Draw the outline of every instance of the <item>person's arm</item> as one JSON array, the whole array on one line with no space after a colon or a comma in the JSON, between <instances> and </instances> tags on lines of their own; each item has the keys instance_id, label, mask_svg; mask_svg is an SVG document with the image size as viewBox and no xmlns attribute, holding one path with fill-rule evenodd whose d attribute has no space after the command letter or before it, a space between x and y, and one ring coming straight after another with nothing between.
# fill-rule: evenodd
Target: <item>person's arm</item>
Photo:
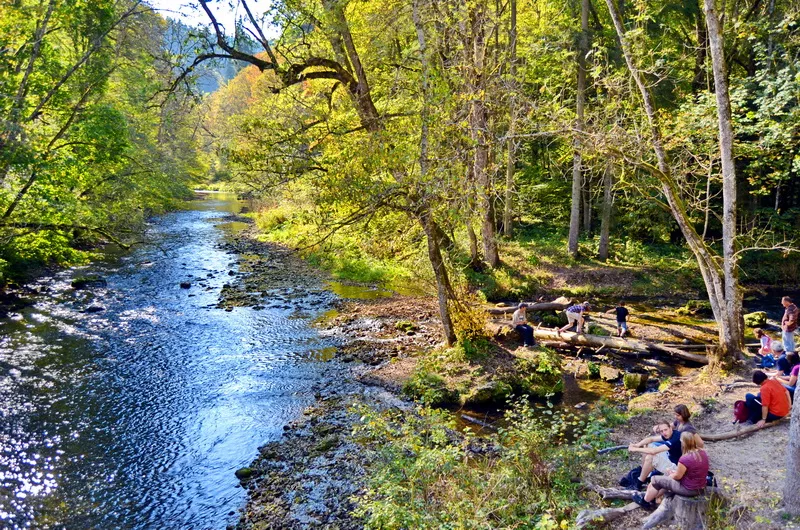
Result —
<instances>
[{"instance_id":1,"label":"person's arm","mask_svg":"<svg viewBox=\"0 0 800 530\"><path fill-rule=\"evenodd\" d=\"M675 479L673 480L678 480L682 479L687 469L684 464L680 463L678 463L677 468L676 470L670 473L670 478Z\"/></svg>"},{"instance_id":2,"label":"person's arm","mask_svg":"<svg viewBox=\"0 0 800 530\"><path fill-rule=\"evenodd\" d=\"M795 309L789 313L787 321L787 327L796 327L798 316L798 310L795 306Z\"/></svg>"},{"instance_id":3,"label":"person's arm","mask_svg":"<svg viewBox=\"0 0 800 530\"><path fill-rule=\"evenodd\" d=\"M755 425L759 428L761 428L766 424L766 420L767 418L769 413L769 409L768 405L763 405L762 403L762 412L761 417L762 419Z\"/></svg>"},{"instance_id":4,"label":"person's arm","mask_svg":"<svg viewBox=\"0 0 800 530\"><path fill-rule=\"evenodd\" d=\"M794 387L797 383L798 377L797 375L791 375L788 382L788 386Z\"/></svg>"},{"instance_id":5,"label":"person's arm","mask_svg":"<svg viewBox=\"0 0 800 530\"><path fill-rule=\"evenodd\" d=\"M669 450L669 447L666 445L660 445L655 447L641 446L637 444L629 446L629 451L652 455L655 455ZM655 439L651 441L656 441Z\"/></svg>"}]
</instances>

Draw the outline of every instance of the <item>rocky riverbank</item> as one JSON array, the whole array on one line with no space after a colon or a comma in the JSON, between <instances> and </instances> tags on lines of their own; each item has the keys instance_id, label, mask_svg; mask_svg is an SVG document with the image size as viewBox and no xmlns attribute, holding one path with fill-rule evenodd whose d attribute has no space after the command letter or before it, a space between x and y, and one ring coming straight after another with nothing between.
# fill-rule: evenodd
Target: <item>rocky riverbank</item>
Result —
<instances>
[{"instance_id":1,"label":"rocky riverbank","mask_svg":"<svg viewBox=\"0 0 800 530\"><path fill-rule=\"evenodd\" d=\"M398 409L413 415L411 402L400 396L409 382L439 347L440 333L435 301L426 297L378 297L367 300L329 300L323 274L313 271L293 254L281 248L256 241L249 230L232 237L229 250L240 254L241 270L223 290L220 306L247 305L256 307L294 276L306 273L315 286L310 300L293 298L290 291L275 303L294 304L301 315L330 302L334 308L316 322L322 333L337 338L339 345L322 378L314 387L317 402L299 419L286 426L282 439L262 447L252 466L239 472L243 486L248 490L248 501L235 528L241 530L276 528L362 528L364 523L352 513L363 489L373 453L351 434L361 418L353 406L364 404L377 410ZM695 414L694 422L704 434L730 430L732 403L749 389L726 390L725 385L740 376L675 366L655 359L638 361L643 372L654 372L650 392L640 395L623 387L620 376L626 366L613 355L566 359L562 366L576 378L589 378L601 363L603 378L615 383L612 400L636 412L628 423L616 428L611 438L623 444L645 437L656 420L670 416L673 405L685 402ZM777 508L784 471L779 464L785 455L788 426L784 425L743 438L707 444L712 466L738 517L726 527L770 529L791 527ZM489 358L439 365L450 390L469 380L474 387L502 376L504 365L528 353L510 337L498 337ZM713 334L712 322L670 322L670 314L655 316L639 312L632 320L634 334L658 340L666 337L699 339ZM611 487L637 460L623 451L598 462L579 479ZM639 528L645 514L640 510L627 515L617 528ZM612 317L601 313L592 318L597 326L613 327ZM470 393L463 384L461 400Z\"/></svg>"}]
</instances>

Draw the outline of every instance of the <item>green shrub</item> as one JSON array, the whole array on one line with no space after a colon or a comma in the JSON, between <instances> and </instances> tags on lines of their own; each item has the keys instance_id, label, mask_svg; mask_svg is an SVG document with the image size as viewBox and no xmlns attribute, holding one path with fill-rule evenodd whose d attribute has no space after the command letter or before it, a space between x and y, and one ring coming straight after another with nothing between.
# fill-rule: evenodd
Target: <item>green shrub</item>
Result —
<instances>
[{"instance_id":1,"label":"green shrub","mask_svg":"<svg viewBox=\"0 0 800 530\"><path fill-rule=\"evenodd\" d=\"M609 336L612 334L607 330L599 325L593 323L588 325L588 329L587 330L589 334L604 336Z\"/></svg>"},{"instance_id":2,"label":"green shrub","mask_svg":"<svg viewBox=\"0 0 800 530\"><path fill-rule=\"evenodd\" d=\"M440 377L432 373L422 370L418 370L404 385L402 391L406 396L430 406L444 406L458 402L458 396L456 392L448 388L446 382Z\"/></svg>"},{"instance_id":3,"label":"green shrub","mask_svg":"<svg viewBox=\"0 0 800 530\"><path fill-rule=\"evenodd\" d=\"M409 321L401 320L396 322L395 329L403 332L416 331L419 329L417 325Z\"/></svg>"},{"instance_id":4,"label":"green shrub","mask_svg":"<svg viewBox=\"0 0 800 530\"><path fill-rule=\"evenodd\" d=\"M590 378L599 378L600 376L600 367L601 366L596 363L590 361L588 364L588 371Z\"/></svg>"}]
</instances>

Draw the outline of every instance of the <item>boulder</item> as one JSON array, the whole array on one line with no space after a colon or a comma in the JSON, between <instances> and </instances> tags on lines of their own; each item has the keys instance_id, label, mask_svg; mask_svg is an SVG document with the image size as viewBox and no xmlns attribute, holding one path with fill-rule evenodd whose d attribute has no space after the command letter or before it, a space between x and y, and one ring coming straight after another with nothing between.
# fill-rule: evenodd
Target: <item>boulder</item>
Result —
<instances>
[{"instance_id":1,"label":"boulder","mask_svg":"<svg viewBox=\"0 0 800 530\"><path fill-rule=\"evenodd\" d=\"M252 469L248 467L244 467L235 471L235 476L241 481L247 480L252 477L253 473Z\"/></svg>"},{"instance_id":2,"label":"boulder","mask_svg":"<svg viewBox=\"0 0 800 530\"><path fill-rule=\"evenodd\" d=\"M180 282L180 287L183 289L188 289L191 287L191 283L189 282Z\"/></svg>"},{"instance_id":3,"label":"boulder","mask_svg":"<svg viewBox=\"0 0 800 530\"><path fill-rule=\"evenodd\" d=\"M745 325L749 327L761 327L767 325L767 317L766 312L762 311L758 311L743 315Z\"/></svg>"},{"instance_id":4,"label":"boulder","mask_svg":"<svg viewBox=\"0 0 800 530\"><path fill-rule=\"evenodd\" d=\"M503 404L512 392L512 387L508 384L501 381L488 381L477 386L470 390L462 399L465 405L482 406L494 404Z\"/></svg>"},{"instance_id":5,"label":"boulder","mask_svg":"<svg viewBox=\"0 0 800 530\"><path fill-rule=\"evenodd\" d=\"M599 375L602 380L609 382L613 382L619 380L622 374L621 370L608 366L601 366Z\"/></svg>"},{"instance_id":6,"label":"boulder","mask_svg":"<svg viewBox=\"0 0 800 530\"><path fill-rule=\"evenodd\" d=\"M623 378L623 382L626 389L640 391L644 390L649 376L645 373L626 373Z\"/></svg>"}]
</instances>

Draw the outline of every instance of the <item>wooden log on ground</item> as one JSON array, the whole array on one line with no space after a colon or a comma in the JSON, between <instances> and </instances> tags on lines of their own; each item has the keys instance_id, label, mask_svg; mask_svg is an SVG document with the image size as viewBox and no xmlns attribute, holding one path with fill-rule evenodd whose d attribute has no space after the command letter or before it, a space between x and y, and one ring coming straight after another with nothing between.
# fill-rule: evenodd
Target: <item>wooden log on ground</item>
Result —
<instances>
[{"instance_id":1,"label":"wooden log on ground","mask_svg":"<svg viewBox=\"0 0 800 530\"><path fill-rule=\"evenodd\" d=\"M591 525L592 526L613 521L639 508L638 504L632 502L620 508L606 508L594 510L582 510L578 515L576 522L576 528L581 529Z\"/></svg>"},{"instance_id":2,"label":"wooden log on ground","mask_svg":"<svg viewBox=\"0 0 800 530\"><path fill-rule=\"evenodd\" d=\"M661 503L656 510L645 519L643 523L643 530L648 530L662 524L669 525L674 519L673 497L666 494Z\"/></svg>"},{"instance_id":3,"label":"wooden log on ground","mask_svg":"<svg viewBox=\"0 0 800 530\"><path fill-rule=\"evenodd\" d=\"M789 416L780 419L766 424L760 428L756 425L746 426L736 430L723 433L711 434L699 434L704 441L710 442L727 440L754 433L761 430L774 427L783 424L789 420Z\"/></svg>"},{"instance_id":4,"label":"wooden log on ground","mask_svg":"<svg viewBox=\"0 0 800 530\"><path fill-rule=\"evenodd\" d=\"M588 483L584 486L587 490L595 492L605 500L619 499L624 500L632 500L634 494L638 493L638 490L627 489L611 487L604 487Z\"/></svg>"},{"instance_id":5,"label":"wooden log on ground","mask_svg":"<svg viewBox=\"0 0 800 530\"><path fill-rule=\"evenodd\" d=\"M527 312L545 311L562 311L572 304L568 301L564 302L560 301L555 301L553 302L534 302L528 303ZM486 308L486 312L491 315L500 315L513 313L516 310L518 306L505 306L503 307L494 307Z\"/></svg>"},{"instance_id":6,"label":"wooden log on ground","mask_svg":"<svg viewBox=\"0 0 800 530\"><path fill-rule=\"evenodd\" d=\"M598 455L600 455L619 450L628 449L629 445L616 445L618 446L607 447L609 448L599 449L597 452Z\"/></svg>"},{"instance_id":7,"label":"wooden log on ground","mask_svg":"<svg viewBox=\"0 0 800 530\"><path fill-rule=\"evenodd\" d=\"M660 525L667 525L671 528L679 528L683 530L703 530L706 526L707 513L710 495L706 494L694 497L687 497L667 493L658 508L644 520L642 530L648 530Z\"/></svg>"},{"instance_id":8,"label":"wooden log on ground","mask_svg":"<svg viewBox=\"0 0 800 530\"><path fill-rule=\"evenodd\" d=\"M708 358L704 355L689 353L667 345L654 343L633 339L587 334L580 334L572 332L559 332L555 329L545 328L536 328L533 335L537 340L552 341L559 341L573 345L597 348L602 346L613 349L633 351L641 353L666 353L673 357L702 364L708 364Z\"/></svg>"}]
</instances>

